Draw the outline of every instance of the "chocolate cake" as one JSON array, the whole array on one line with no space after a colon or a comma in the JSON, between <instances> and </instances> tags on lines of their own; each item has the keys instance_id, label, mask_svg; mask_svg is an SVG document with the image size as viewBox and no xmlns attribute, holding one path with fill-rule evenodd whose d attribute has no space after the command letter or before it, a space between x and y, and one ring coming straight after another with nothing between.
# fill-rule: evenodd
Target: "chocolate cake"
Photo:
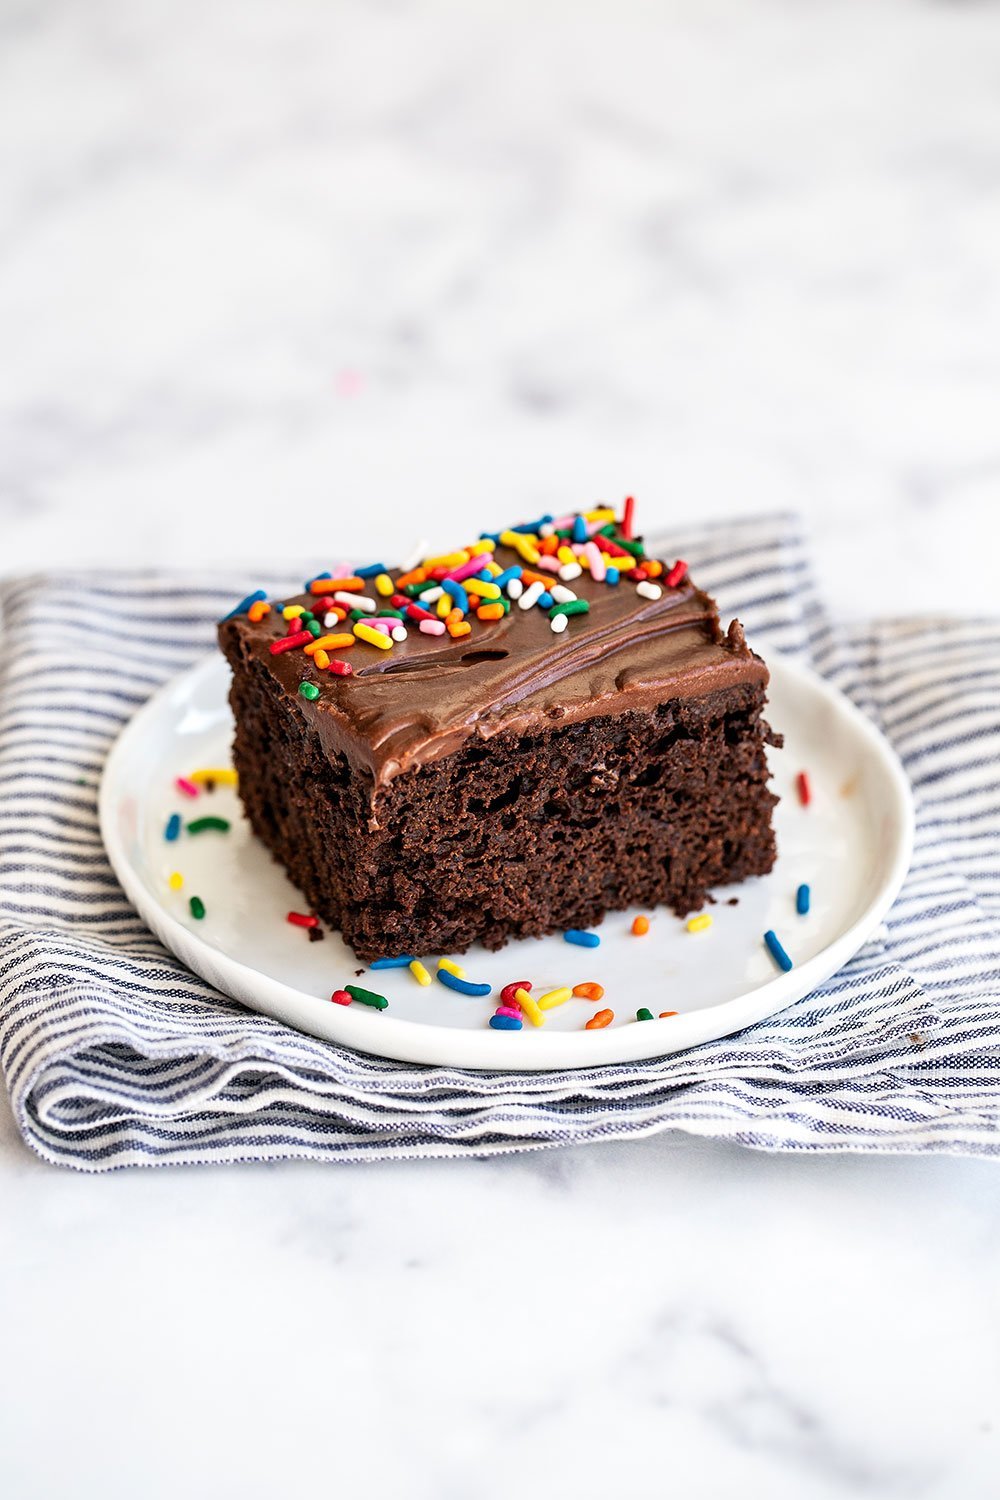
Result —
<instances>
[{"instance_id":1,"label":"chocolate cake","mask_svg":"<svg viewBox=\"0 0 1000 1500\"><path fill-rule=\"evenodd\" d=\"M683 561L667 568L632 537L628 509L622 522L606 509L540 521L490 536L402 573L376 564L352 576L311 579L303 594L278 604L253 595L219 625L219 640L233 670L234 755L243 805L254 829L321 917L343 933L360 958L461 952L477 941L495 949L508 940L594 925L610 910L666 904L681 916L703 905L711 888L769 871L776 857L765 745L773 741L762 716L769 673L735 621L723 632L714 602L691 582Z\"/></svg>"}]
</instances>

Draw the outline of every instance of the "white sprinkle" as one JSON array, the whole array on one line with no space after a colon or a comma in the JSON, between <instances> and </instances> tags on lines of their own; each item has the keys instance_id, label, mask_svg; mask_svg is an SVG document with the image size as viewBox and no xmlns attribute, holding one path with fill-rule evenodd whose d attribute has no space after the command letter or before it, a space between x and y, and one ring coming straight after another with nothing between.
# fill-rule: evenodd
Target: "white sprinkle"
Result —
<instances>
[{"instance_id":1,"label":"white sprinkle","mask_svg":"<svg viewBox=\"0 0 1000 1500\"><path fill-rule=\"evenodd\" d=\"M335 627L340 621L339 616L331 612L325 614L323 622L325 629L329 630Z\"/></svg>"},{"instance_id":2,"label":"white sprinkle","mask_svg":"<svg viewBox=\"0 0 1000 1500\"><path fill-rule=\"evenodd\" d=\"M346 592L336 592L333 596L334 600L348 609L357 609L367 613L375 613L378 607L375 601L363 595Z\"/></svg>"},{"instance_id":3,"label":"white sprinkle","mask_svg":"<svg viewBox=\"0 0 1000 1500\"><path fill-rule=\"evenodd\" d=\"M511 578L505 586L508 597L515 600L520 598L523 592L523 584L520 578Z\"/></svg>"},{"instance_id":4,"label":"white sprinkle","mask_svg":"<svg viewBox=\"0 0 1000 1500\"><path fill-rule=\"evenodd\" d=\"M391 629L390 633L393 640L397 642L403 641L407 639L407 630L400 622Z\"/></svg>"},{"instance_id":5,"label":"white sprinkle","mask_svg":"<svg viewBox=\"0 0 1000 1500\"><path fill-rule=\"evenodd\" d=\"M537 534L543 538L553 534L556 529L555 523L551 522L542 523Z\"/></svg>"},{"instance_id":6,"label":"white sprinkle","mask_svg":"<svg viewBox=\"0 0 1000 1500\"><path fill-rule=\"evenodd\" d=\"M410 556L401 563L400 572L406 573L414 570L428 553L430 545L427 539L420 539Z\"/></svg>"},{"instance_id":7,"label":"white sprinkle","mask_svg":"<svg viewBox=\"0 0 1000 1500\"><path fill-rule=\"evenodd\" d=\"M444 590L440 587L433 587L421 593L419 597L422 605L427 605L435 603L444 595Z\"/></svg>"},{"instance_id":8,"label":"white sprinkle","mask_svg":"<svg viewBox=\"0 0 1000 1500\"><path fill-rule=\"evenodd\" d=\"M551 617L550 622L550 627L553 633L561 633L566 630L568 623L568 616L565 614L560 614Z\"/></svg>"},{"instance_id":9,"label":"white sprinkle","mask_svg":"<svg viewBox=\"0 0 1000 1500\"><path fill-rule=\"evenodd\" d=\"M636 592L646 598L653 600L659 599L662 595L662 590L659 585L649 581L643 581L636 585Z\"/></svg>"},{"instance_id":10,"label":"white sprinkle","mask_svg":"<svg viewBox=\"0 0 1000 1500\"><path fill-rule=\"evenodd\" d=\"M558 571L559 578L566 582L571 581L581 576L583 570L579 563L574 562L561 566Z\"/></svg>"},{"instance_id":11,"label":"white sprinkle","mask_svg":"<svg viewBox=\"0 0 1000 1500\"><path fill-rule=\"evenodd\" d=\"M556 603L567 603L577 599L577 595L571 589L559 584L551 586L550 592Z\"/></svg>"},{"instance_id":12,"label":"white sprinkle","mask_svg":"<svg viewBox=\"0 0 1000 1500\"><path fill-rule=\"evenodd\" d=\"M533 607L540 596L545 591L544 586L539 580L530 585L528 589L523 593L518 602L518 607L524 611Z\"/></svg>"}]
</instances>

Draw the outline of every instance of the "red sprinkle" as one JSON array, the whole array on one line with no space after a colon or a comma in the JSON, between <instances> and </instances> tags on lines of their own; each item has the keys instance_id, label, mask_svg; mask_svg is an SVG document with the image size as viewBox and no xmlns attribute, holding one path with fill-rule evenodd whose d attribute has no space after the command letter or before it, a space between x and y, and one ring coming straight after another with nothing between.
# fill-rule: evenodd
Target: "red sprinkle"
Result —
<instances>
[{"instance_id":1,"label":"red sprinkle","mask_svg":"<svg viewBox=\"0 0 1000 1500\"><path fill-rule=\"evenodd\" d=\"M516 990L522 989L530 993L532 987L530 982L526 981L519 981L506 985L501 991L501 1000L508 1005L513 1005L516 1001Z\"/></svg>"},{"instance_id":2,"label":"red sprinkle","mask_svg":"<svg viewBox=\"0 0 1000 1500\"><path fill-rule=\"evenodd\" d=\"M644 566L639 566L631 571L629 575L630 579L636 583L647 580L649 576L648 569Z\"/></svg>"},{"instance_id":3,"label":"red sprinkle","mask_svg":"<svg viewBox=\"0 0 1000 1500\"><path fill-rule=\"evenodd\" d=\"M621 524L621 532L624 537L629 540L633 540L633 533L634 511L635 504L634 497L630 495L625 499L623 516Z\"/></svg>"},{"instance_id":4,"label":"red sprinkle","mask_svg":"<svg viewBox=\"0 0 1000 1500\"><path fill-rule=\"evenodd\" d=\"M333 1003L346 1006L351 1004L352 998L346 991L339 989L333 992L330 998Z\"/></svg>"},{"instance_id":5,"label":"red sprinkle","mask_svg":"<svg viewBox=\"0 0 1000 1500\"><path fill-rule=\"evenodd\" d=\"M199 790L196 784L184 777L178 776L175 782L178 789L190 797L195 797L199 795Z\"/></svg>"},{"instance_id":6,"label":"red sprinkle","mask_svg":"<svg viewBox=\"0 0 1000 1500\"><path fill-rule=\"evenodd\" d=\"M336 602L331 595L325 595L315 600L315 609L318 613L330 611L336 608Z\"/></svg>"},{"instance_id":7,"label":"red sprinkle","mask_svg":"<svg viewBox=\"0 0 1000 1500\"><path fill-rule=\"evenodd\" d=\"M800 801L803 806L809 806L811 799L811 788L807 773L804 770L797 775L797 787Z\"/></svg>"},{"instance_id":8,"label":"red sprinkle","mask_svg":"<svg viewBox=\"0 0 1000 1500\"><path fill-rule=\"evenodd\" d=\"M300 631L284 638L273 641L270 646L270 654L277 654L309 643L313 638L309 631Z\"/></svg>"},{"instance_id":9,"label":"red sprinkle","mask_svg":"<svg viewBox=\"0 0 1000 1500\"><path fill-rule=\"evenodd\" d=\"M353 669L350 663L335 659L331 659L327 670L336 675L341 676L345 676L352 675Z\"/></svg>"},{"instance_id":10,"label":"red sprinkle","mask_svg":"<svg viewBox=\"0 0 1000 1500\"><path fill-rule=\"evenodd\" d=\"M616 556L623 557L632 557L633 554L613 540L603 536L595 538L601 551L605 552L612 557Z\"/></svg>"},{"instance_id":11,"label":"red sprinkle","mask_svg":"<svg viewBox=\"0 0 1000 1500\"><path fill-rule=\"evenodd\" d=\"M670 571L666 575L665 582L668 587L676 587L686 576L688 569L688 564L682 560L678 560Z\"/></svg>"},{"instance_id":12,"label":"red sprinkle","mask_svg":"<svg viewBox=\"0 0 1000 1500\"><path fill-rule=\"evenodd\" d=\"M406 606L406 613L411 619L420 620L429 620L433 621L438 617L411 601L407 601Z\"/></svg>"},{"instance_id":13,"label":"red sprinkle","mask_svg":"<svg viewBox=\"0 0 1000 1500\"><path fill-rule=\"evenodd\" d=\"M319 926L319 921L318 917L312 914L307 914L290 911L287 915L287 921L294 925L305 928L313 928Z\"/></svg>"}]
</instances>

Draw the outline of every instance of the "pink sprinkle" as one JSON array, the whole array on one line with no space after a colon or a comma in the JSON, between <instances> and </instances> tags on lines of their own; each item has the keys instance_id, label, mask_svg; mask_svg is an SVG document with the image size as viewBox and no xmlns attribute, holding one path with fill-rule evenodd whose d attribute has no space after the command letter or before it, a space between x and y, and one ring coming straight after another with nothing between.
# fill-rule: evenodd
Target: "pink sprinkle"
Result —
<instances>
[{"instance_id":1,"label":"pink sprinkle","mask_svg":"<svg viewBox=\"0 0 1000 1500\"><path fill-rule=\"evenodd\" d=\"M522 1019L522 1014L520 1006L515 1007L513 1006L504 1005L497 1007L495 1014L497 1015L510 1017L516 1019Z\"/></svg>"},{"instance_id":2,"label":"pink sprinkle","mask_svg":"<svg viewBox=\"0 0 1000 1500\"><path fill-rule=\"evenodd\" d=\"M442 620L426 619L421 619L419 623L419 629L421 633L436 636L444 635L446 627Z\"/></svg>"},{"instance_id":3,"label":"pink sprinkle","mask_svg":"<svg viewBox=\"0 0 1000 1500\"><path fill-rule=\"evenodd\" d=\"M603 581L606 574L606 568L604 559L598 547L593 541L589 541L583 549L585 555L589 560L591 576L597 582Z\"/></svg>"},{"instance_id":4,"label":"pink sprinkle","mask_svg":"<svg viewBox=\"0 0 1000 1500\"><path fill-rule=\"evenodd\" d=\"M538 570L558 574L559 570L562 565L555 556L547 555L542 555L534 566Z\"/></svg>"},{"instance_id":5,"label":"pink sprinkle","mask_svg":"<svg viewBox=\"0 0 1000 1500\"><path fill-rule=\"evenodd\" d=\"M391 634L392 628L398 623L395 619L379 618L370 618L362 622L387 634Z\"/></svg>"},{"instance_id":6,"label":"pink sprinkle","mask_svg":"<svg viewBox=\"0 0 1000 1500\"><path fill-rule=\"evenodd\" d=\"M196 784L184 777L180 776L176 778L175 784L179 790L190 797L197 797L199 794L199 789Z\"/></svg>"},{"instance_id":7,"label":"pink sprinkle","mask_svg":"<svg viewBox=\"0 0 1000 1500\"><path fill-rule=\"evenodd\" d=\"M445 576L452 581L460 582L481 572L493 561L493 553L481 553L470 559L470 561L449 572Z\"/></svg>"}]
</instances>

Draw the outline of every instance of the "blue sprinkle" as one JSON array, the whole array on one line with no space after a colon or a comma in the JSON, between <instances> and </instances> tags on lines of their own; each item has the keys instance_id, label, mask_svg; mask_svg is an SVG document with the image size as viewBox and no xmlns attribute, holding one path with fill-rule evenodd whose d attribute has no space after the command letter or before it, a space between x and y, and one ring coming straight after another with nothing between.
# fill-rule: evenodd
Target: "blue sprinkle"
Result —
<instances>
[{"instance_id":1,"label":"blue sprinkle","mask_svg":"<svg viewBox=\"0 0 1000 1500\"><path fill-rule=\"evenodd\" d=\"M448 595L463 612L468 613L469 609L469 602L467 593L462 584L450 579L443 579L441 586Z\"/></svg>"},{"instance_id":2,"label":"blue sprinkle","mask_svg":"<svg viewBox=\"0 0 1000 1500\"><path fill-rule=\"evenodd\" d=\"M799 915L807 915L810 910L810 888L808 884L800 884L797 891L796 900L796 910Z\"/></svg>"},{"instance_id":3,"label":"blue sprinkle","mask_svg":"<svg viewBox=\"0 0 1000 1500\"><path fill-rule=\"evenodd\" d=\"M481 531L479 540L489 540L495 547L499 545L499 533L494 534Z\"/></svg>"},{"instance_id":4,"label":"blue sprinkle","mask_svg":"<svg viewBox=\"0 0 1000 1500\"><path fill-rule=\"evenodd\" d=\"M510 1016L494 1014L489 1021L489 1026L494 1029L515 1031L522 1029L523 1024L520 1019Z\"/></svg>"},{"instance_id":5,"label":"blue sprinkle","mask_svg":"<svg viewBox=\"0 0 1000 1500\"><path fill-rule=\"evenodd\" d=\"M523 523L510 528L514 532L520 534L537 534L542 526L550 523L553 519L553 515L544 515L537 520L531 523Z\"/></svg>"},{"instance_id":6,"label":"blue sprinkle","mask_svg":"<svg viewBox=\"0 0 1000 1500\"><path fill-rule=\"evenodd\" d=\"M375 563L362 568L356 569L355 576L364 579L375 578L378 574L387 572L385 565L381 563Z\"/></svg>"},{"instance_id":7,"label":"blue sprinkle","mask_svg":"<svg viewBox=\"0 0 1000 1500\"><path fill-rule=\"evenodd\" d=\"M481 572L472 577L484 582L493 582L493 577L489 570L484 568Z\"/></svg>"},{"instance_id":8,"label":"blue sprinkle","mask_svg":"<svg viewBox=\"0 0 1000 1500\"><path fill-rule=\"evenodd\" d=\"M317 582L320 579L328 579L333 576L329 568L317 574L314 578L307 579L304 586L304 592L309 592L313 583Z\"/></svg>"},{"instance_id":9,"label":"blue sprinkle","mask_svg":"<svg viewBox=\"0 0 1000 1500\"><path fill-rule=\"evenodd\" d=\"M585 543L588 539L588 535L587 524L582 516L577 516L574 521L572 535L572 539L574 543Z\"/></svg>"},{"instance_id":10,"label":"blue sprinkle","mask_svg":"<svg viewBox=\"0 0 1000 1500\"><path fill-rule=\"evenodd\" d=\"M491 994L491 986L487 984L477 984L460 978L443 969L437 969L437 979L447 987L460 993L473 996L484 996Z\"/></svg>"},{"instance_id":11,"label":"blue sprinkle","mask_svg":"<svg viewBox=\"0 0 1000 1500\"><path fill-rule=\"evenodd\" d=\"M607 566L605 576L605 582L613 586L619 584L620 574L618 568L611 566Z\"/></svg>"},{"instance_id":12,"label":"blue sprinkle","mask_svg":"<svg viewBox=\"0 0 1000 1500\"><path fill-rule=\"evenodd\" d=\"M569 929L563 935L565 941L581 947L594 948L600 945L601 940L599 934L577 929Z\"/></svg>"},{"instance_id":13,"label":"blue sprinkle","mask_svg":"<svg viewBox=\"0 0 1000 1500\"><path fill-rule=\"evenodd\" d=\"M793 968L793 962L783 947L773 930L768 930L764 935L764 941L773 959L783 971L788 972Z\"/></svg>"},{"instance_id":14,"label":"blue sprinkle","mask_svg":"<svg viewBox=\"0 0 1000 1500\"><path fill-rule=\"evenodd\" d=\"M254 602L265 601L267 597L265 590L257 590L240 601L222 620L226 621L247 612Z\"/></svg>"},{"instance_id":15,"label":"blue sprinkle","mask_svg":"<svg viewBox=\"0 0 1000 1500\"><path fill-rule=\"evenodd\" d=\"M545 590L538 597L536 603L543 609L549 609L555 602L551 593Z\"/></svg>"},{"instance_id":16,"label":"blue sprinkle","mask_svg":"<svg viewBox=\"0 0 1000 1500\"><path fill-rule=\"evenodd\" d=\"M395 969L407 967L414 961L412 956L402 956L393 958L381 958L370 963L369 967L373 970L382 970Z\"/></svg>"},{"instance_id":17,"label":"blue sprinkle","mask_svg":"<svg viewBox=\"0 0 1000 1500\"><path fill-rule=\"evenodd\" d=\"M509 582L514 579L521 579L524 570L519 566L512 566L498 575L492 580L496 585L502 589Z\"/></svg>"},{"instance_id":18,"label":"blue sprinkle","mask_svg":"<svg viewBox=\"0 0 1000 1500\"><path fill-rule=\"evenodd\" d=\"M181 830L182 822L180 814L175 812L169 818L166 825L164 837L168 841L177 841Z\"/></svg>"}]
</instances>

